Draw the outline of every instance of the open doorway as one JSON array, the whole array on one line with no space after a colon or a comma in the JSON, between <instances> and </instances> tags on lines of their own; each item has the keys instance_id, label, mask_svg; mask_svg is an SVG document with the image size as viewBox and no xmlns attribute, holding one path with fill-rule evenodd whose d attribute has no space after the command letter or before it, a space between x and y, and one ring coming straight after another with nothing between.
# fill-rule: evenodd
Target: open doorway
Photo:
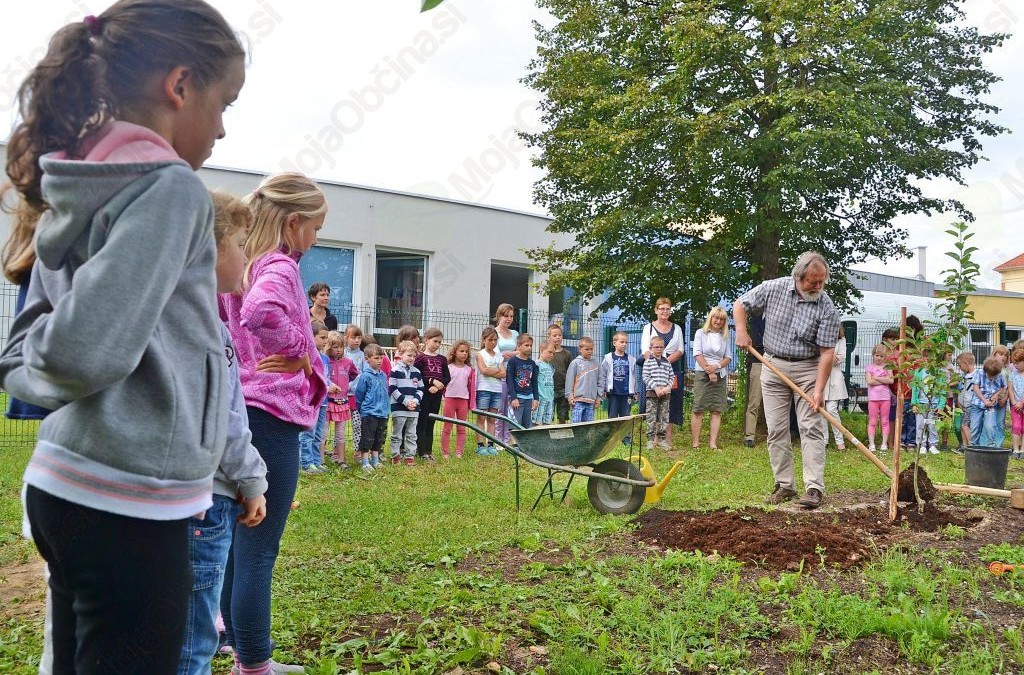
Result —
<instances>
[{"instance_id":1,"label":"open doorway","mask_svg":"<svg viewBox=\"0 0 1024 675\"><path fill-rule=\"evenodd\" d=\"M496 307L502 303L509 303L514 307L516 312L512 326L513 330L519 330L519 309L529 309L529 286L531 270L527 268L510 265L505 265L491 262L490 298L489 311L492 315Z\"/></svg>"}]
</instances>

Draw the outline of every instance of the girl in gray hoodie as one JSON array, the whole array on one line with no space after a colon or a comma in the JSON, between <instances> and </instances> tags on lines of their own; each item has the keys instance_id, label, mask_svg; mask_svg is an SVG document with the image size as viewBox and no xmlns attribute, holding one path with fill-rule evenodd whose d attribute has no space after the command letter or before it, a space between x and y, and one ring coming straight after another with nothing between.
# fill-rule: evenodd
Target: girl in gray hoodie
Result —
<instances>
[{"instance_id":1,"label":"girl in gray hoodie","mask_svg":"<svg viewBox=\"0 0 1024 675\"><path fill-rule=\"evenodd\" d=\"M54 411L39 426L38 441L25 473L27 513L34 540L50 569L55 672L174 673L179 658L192 579L188 558L187 518L210 507L213 474L225 447L228 405L226 369L215 300L214 248L209 194L194 173L210 154L214 141L224 135L221 112L236 98L244 81L244 49L221 15L201 0L121 0L101 14L67 25L53 36L46 54L19 89L20 122L9 140L7 174L38 222L35 263L24 310L15 321L0 361L0 385L14 396ZM124 649L126 635L146 649Z\"/></svg>"}]
</instances>

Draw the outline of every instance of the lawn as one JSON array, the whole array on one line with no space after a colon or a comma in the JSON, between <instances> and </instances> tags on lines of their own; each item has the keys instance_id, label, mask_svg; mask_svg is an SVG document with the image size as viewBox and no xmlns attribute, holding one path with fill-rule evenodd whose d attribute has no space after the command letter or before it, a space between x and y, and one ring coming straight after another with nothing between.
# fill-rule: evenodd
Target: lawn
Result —
<instances>
[{"instance_id":1,"label":"lawn","mask_svg":"<svg viewBox=\"0 0 1024 675\"><path fill-rule=\"evenodd\" d=\"M1024 575L992 576L985 567L990 560L1024 563L1020 517L1002 500L941 496L941 507L970 512L978 527L949 525L932 534L905 527L873 539L866 559L846 568L831 561L824 546L797 568L774 569L771 562L741 562L712 550L665 549L638 539L633 516L601 516L589 505L584 484L574 486L567 503L545 502L532 513L528 507L546 477L540 469L525 470L524 510L516 514L511 458L469 456L431 466L388 467L369 478L354 470L301 477L297 499L302 505L291 514L276 575L273 630L278 660L308 664L310 673L553 673L571 675L614 673L1011 673L1024 671L1021 614L1024 609ZM21 445L0 453L0 673L33 673L40 648L42 586L21 583L27 569L36 570L35 550L20 538L19 477L31 449ZM689 450L688 429L676 435L676 449L650 453L659 476L676 460L685 461L657 509L704 511L758 506L772 485L765 447L744 448L734 420L726 424L724 451ZM818 523L840 520L838 505L876 504L888 482L857 451L828 451L827 496ZM963 458L948 453L923 459L933 480L963 482ZM786 509L784 523L801 524L805 514ZM1011 466L1011 484L1024 484L1024 468ZM231 661L219 657L213 672L227 674ZM853 430L863 432L863 416L846 417Z\"/></svg>"}]
</instances>

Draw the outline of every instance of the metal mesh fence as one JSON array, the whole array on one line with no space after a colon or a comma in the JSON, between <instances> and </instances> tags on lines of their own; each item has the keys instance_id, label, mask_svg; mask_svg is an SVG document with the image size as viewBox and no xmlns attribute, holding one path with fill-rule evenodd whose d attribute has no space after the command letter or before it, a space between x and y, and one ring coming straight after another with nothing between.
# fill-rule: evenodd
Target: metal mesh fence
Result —
<instances>
[{"instance_id":1,"label":"metal mesh fence","mask_svg":"<svg viewBox=\"0 0 1024 675\"><path fill-rule=\"evenodd\" d=\"M491 324L491 316L473 313L414 311L381 308L370 305L340 305L331 307L342 328L347 324L357 324L364 333L372 334L383 347L391 348L399 327L406 324L416 325L420 328L435 327L442 331L445 345L461 339L468 341L475 349L479 347L482 328ZM587 336L595 341L595 353L599 356L612 350L611 339L616 330L625 332L629 339L628 353L639 355L641 334L647 322L623 321L566 314L519 310L514 318L513 329L527 332L534 337L536 352L551 323L559 323L563 329L565 347L574 355L579 338ZM864 371L874 345L880 342L884 330L894 327L891 321L859 321L857 325L856 337L845 368L848 382L859 389L865 386ZM972 351L980 363L999 339L998 325L990 324L971 324L969 341L962 345L954 345L955 351ZM0 419L0 447L31 443L35 441L39 422L7 419ZM15 312L17 287L5 281L0 286L0 348L4 347ZM689 316L682 325L684 331L687 371L693 370L692 338L704 319ZM743 359L735 358L730 366L729 390L731 395L737 392L736 381L743 373L736 370ZM7 395L0 390L0 405L7 410ZM729 332L734 346L734 332Z\"/></svg>"}]
</instances>

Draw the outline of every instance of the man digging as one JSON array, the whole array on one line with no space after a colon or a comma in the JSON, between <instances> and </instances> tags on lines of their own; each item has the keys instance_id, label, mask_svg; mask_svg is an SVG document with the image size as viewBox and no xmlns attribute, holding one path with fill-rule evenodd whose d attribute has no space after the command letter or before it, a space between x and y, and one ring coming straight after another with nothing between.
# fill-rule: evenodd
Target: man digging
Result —
<instances>
[{"instance_id":1,"label":"man digging","mask_svg":"<svg viewBox=\"0 0 1024 675\"><path fill-rule=\"evenodd\" d=\"M795 394L782 379L768 368L761 372L763 406L768 430L769 456L775 483L774 491L766 498L766 503L778 505L796 497L789 416L795 398L801 445L803 475L806 493L798 502L809 510L819 507L824 496L825 437L816 412L824 405L823 392L832 368L840 317L832 301L823 289L829 274L828 264L818 252L802 253L793 268L792 275L763 282L740 297L733 306L737 347L748 348L752 345L747 326L748 314L761 314L765 321L764 347L766 357L786 376L812 397L813 407Z\"/></svg>"}]
</instances>

